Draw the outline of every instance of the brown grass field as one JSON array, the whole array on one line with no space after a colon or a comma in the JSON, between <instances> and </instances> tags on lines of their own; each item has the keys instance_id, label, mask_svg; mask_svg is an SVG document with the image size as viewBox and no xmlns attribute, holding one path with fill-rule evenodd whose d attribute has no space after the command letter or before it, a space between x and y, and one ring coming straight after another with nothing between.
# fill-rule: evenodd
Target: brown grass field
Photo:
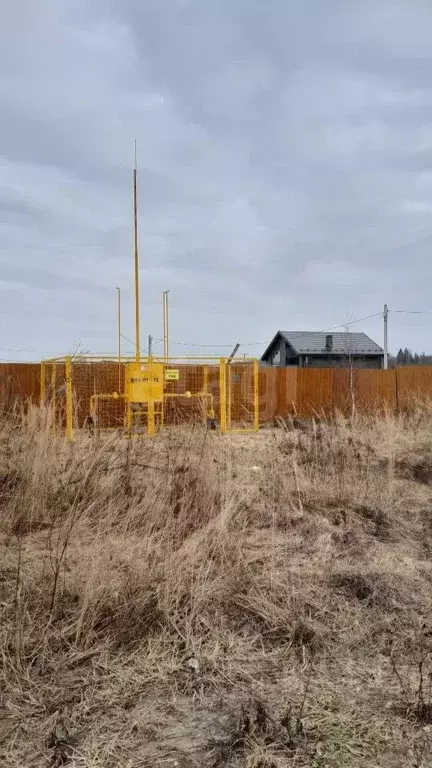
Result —
<instances>
[{"instance_id":1,"label":"brown grass field","mask_svg":"<svg viewBox=\"0 0 432 768\"><path fill-rule=\"evenodd\" d=\"M25 415L3 416L0 422L0 602L1 618L0 765L12 768L136 768L156 766L176 768L292 768L427 768L432 762L432 409L424 406L411 415L289 424L250 435L223 436L192 426L146 440L84 435L73 444L50 437L48 415L33 408Z\"/></svg>"}]
</instances>

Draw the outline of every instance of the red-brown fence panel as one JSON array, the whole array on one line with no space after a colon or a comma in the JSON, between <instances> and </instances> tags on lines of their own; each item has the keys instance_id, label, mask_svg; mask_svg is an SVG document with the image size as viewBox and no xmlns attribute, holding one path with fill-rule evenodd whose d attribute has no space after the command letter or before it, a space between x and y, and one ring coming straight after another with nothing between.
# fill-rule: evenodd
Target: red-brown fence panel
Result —
<instances>
[{"instance_id":1,"label":"red-brown fence panel","mask_svg":"<svg viewBox=\"0 0 432 768\"><path fill-rule=\"evenodd\" d=\"M10 409L17 403L21 405L30 400L36 403L39 401L40 389L40 365L32 363L2 363L0 366L0 407L6 409Z\"/></svg>"},{"instance_id":2,"label":"red-brown fence panel","mask_svg":"<svg viewBox=\"0 0 432 768\"><path fill-rule=\"evenodd\" d=\"M360 412L381 412L385 410L395 410L396 406L396 370L376 370L358 369L354 371L355 392L354 399L355 409Z\"/></svg>"},{"instance_id":3,"label":"red-brown fence panel","mask_svg":"<svg viewBox=\"0 0 432 768\"><path fill-rule=\"evenodd\" d=\"M277 416L278 402L278 368L273 367L261 368L259 372L259 413L260 423L266 423L271 421Z\"/></svg>"},{"instance_id":4,"label":"red-brown fence panel","mask_svg":"<svg viewBox=\"0 0 432 768\"><path fill-rule=\"evenodd\" d=\"M355 386L354 372L346 368L333 368L333 413L340 412L346 416L350 416L353 412L356 397Z\"/></svg>"},{"instance_id":5,"label":"red-brown fence panel","mask_svg":"<svg viewBox=\"0 0 432 768\"><path fill-rule=\"evenodd\" d=\"M333 378L334 370L331 368L299 368L297 376L297 399L296 406L298 415L304 417L313 417L327 415L331 415L333 410Z\"/></svg>"},{"instance_id":6,"label":"red-brown fence panel","mask_svg":"<svg viewBox=\"0 0 432 768\"><path fill-rule=\"evenodd\" d=\"M402 366L396 370L397 401L399 409L404 410L409 410L416 406L421 402L432 397L432 366Z\"/></svg>"},{"instance_id":7,"label":"red-brown fence panel","mask_svg":"<svg viewBox=\"0 0 432 768\"><path fill-rule=\"evenodd\" d=\"M278 402L277 403L276 416L283 419L292 414L296 413L297 393L297 376L298 370L295 366L288 368L278 368L277 383Z\"/></svg>"}]
</instances>

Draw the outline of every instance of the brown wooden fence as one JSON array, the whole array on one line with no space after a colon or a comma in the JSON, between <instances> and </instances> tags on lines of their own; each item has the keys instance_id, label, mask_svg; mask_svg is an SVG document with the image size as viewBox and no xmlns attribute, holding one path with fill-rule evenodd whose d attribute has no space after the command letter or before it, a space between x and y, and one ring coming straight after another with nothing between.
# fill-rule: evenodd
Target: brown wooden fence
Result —
<instances>
[{"instance_id":1,"label":"brown wooden fence","mask_svg":"<svg viewBox=\"0 0 432 768\"><path fill-rule=\"evenodd\" d=\"M338 411L348 415L354 411L364 413L388 410L406 410L427 399L432 399L432 367L412 366L387 371L362 369L354 370L321 368L323 369L288 368L260 369L260 421L265 422L275 418L284 418L291 414L306 417L331 415Z\"/></svg>"},{"instance_id":2,"label":"brown wooden fence","mask_svg":"<svg viewBox=\"0 0 432 768\"><path fill-rule=\"evenodd\" d=\"M346 369L266 368L260 369L259 389L260 421L264 423L276 418L284 418L291 414L306 417L325 414L330 416L337 410L349 415L355 407L356 412L369 412L386 409L406 410L418 402L432 397L432 366L409 366L387 371L359 369L351 371ZM30 401L39 402L40 384L40 368L39 364L9 363L0 365L0 407L11 408L14 402L23 403Z\"/></svg>"},{"instance_id":3,"label":"brown wooden fence","mask_svg":"<svg viewBox=\"0 0 432 768\"><path fill-rule=\"evenodd\" d=\"M11 409L15 403L21 404L25 404L30 401L39 402L40 384L40 365L32 363L0 363L0 407L4 409Z\"/></svg>"}]
</instances>

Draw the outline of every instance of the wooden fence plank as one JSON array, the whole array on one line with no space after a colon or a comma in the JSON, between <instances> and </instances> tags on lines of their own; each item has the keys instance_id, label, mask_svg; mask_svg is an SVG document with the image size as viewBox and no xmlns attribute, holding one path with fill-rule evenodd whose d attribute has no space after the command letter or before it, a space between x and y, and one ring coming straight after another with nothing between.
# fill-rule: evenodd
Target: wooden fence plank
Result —
<instances>
[{"instance_id":1,"label":"wooden fence plank","mask_svg":"<svg viewBox=\"0 0 432 768\"><path fill-rule=\"evenodd\" d=\"M298 415L304 417L320 417L324 415L331 415L333 408L333 380L334 370L331 368L298 368L297 393L297 401L296 406Z\"/></svg>"},{"instance_id":2,"label":"wooden fence plank","mask_svg":"<svg viewBox=\"0 0 432 768\"><path fill-rule=\"evenodd\" d=\"M294 367L290 368L277 368L277 398L276 417L283 419L296 412L297 390L297 377L298 369Z\"/></svg>"},{"instance_id":3,"label":"wooden fence plank","mask_svg":"<svg viewBox=\"0 0 432 768\"><path fill-rule=\"evenodd\" d=\"M9 409L13 407L15 403L22 405L28 401L39 402L40 390L40 365L32 363L2 363L0 366L0 406L4 408Z\"/></svg>"},{"instance_id":4,"label":"wooden fence plank","mask_svg":"<svg viewBox=\"0 0 432 768\"><path fill-rule=\"evenodd\" d=\"M333 403L332 405L334 413L339 412L346 416L351 415L353 410L353 403L355 403L355 390L353 372L346 368L335 368L333 371Z\"/></svg>"},{"instance_id":5,"label":"wooden fence plank","mask_svg":"<svg viewBox=\"0 0 432 768\"><path fill-rule=\"evenodd\" d=\"M377 370L357 369L355 372L355 408L360 412L367 413L386 410L394 410L396 406L396 374L395 370Z\"/></svg>"},{"instance_id":6,"label":"wooden fence plank","mask_svg":"<svg viewBox=\"0 0 432 768\"><path fill-rule=\"evenodd\" d=\"M426 399L432 398L432 366L404 366L397 369L396 374L397 380L396 382L398 407L402 410L411 409Z\"/></svg>"},{"instance_id":7,"label":"wooden fence plank","mask_svg":"<svg viewBox=\"0 0 432 768\"><path fill-rule=\"evenodd\" d=\"M259 411L260 423L265 423L274 419L277 415L278 399L278 368L261 368L259 372Z\"/></svg>"}]
</instances>

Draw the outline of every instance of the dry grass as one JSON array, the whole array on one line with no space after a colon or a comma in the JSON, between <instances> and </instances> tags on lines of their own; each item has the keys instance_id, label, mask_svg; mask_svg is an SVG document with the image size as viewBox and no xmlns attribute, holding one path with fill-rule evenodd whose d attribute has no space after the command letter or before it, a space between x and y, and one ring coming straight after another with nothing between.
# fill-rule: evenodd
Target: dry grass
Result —
<instances>
[{"instance_id":1,"label":"dry grass","mask_svg":"<svg viewBox=\"0 0 432 768\"><path fill-rule=\"evenodd\" d=\"M71 766L91 768L158 766L236 766L243 768L379 766L428 768L432 762L432 412L426 408L411 416L290 425L253 435L225 437L194 427L169 431L150 441L84 436L73 445L50 437L48 414L31 409L26 416L4 417L0 424L1 597L1 649L0 764L17 768Z\"/></svg>"}]
</instances>

